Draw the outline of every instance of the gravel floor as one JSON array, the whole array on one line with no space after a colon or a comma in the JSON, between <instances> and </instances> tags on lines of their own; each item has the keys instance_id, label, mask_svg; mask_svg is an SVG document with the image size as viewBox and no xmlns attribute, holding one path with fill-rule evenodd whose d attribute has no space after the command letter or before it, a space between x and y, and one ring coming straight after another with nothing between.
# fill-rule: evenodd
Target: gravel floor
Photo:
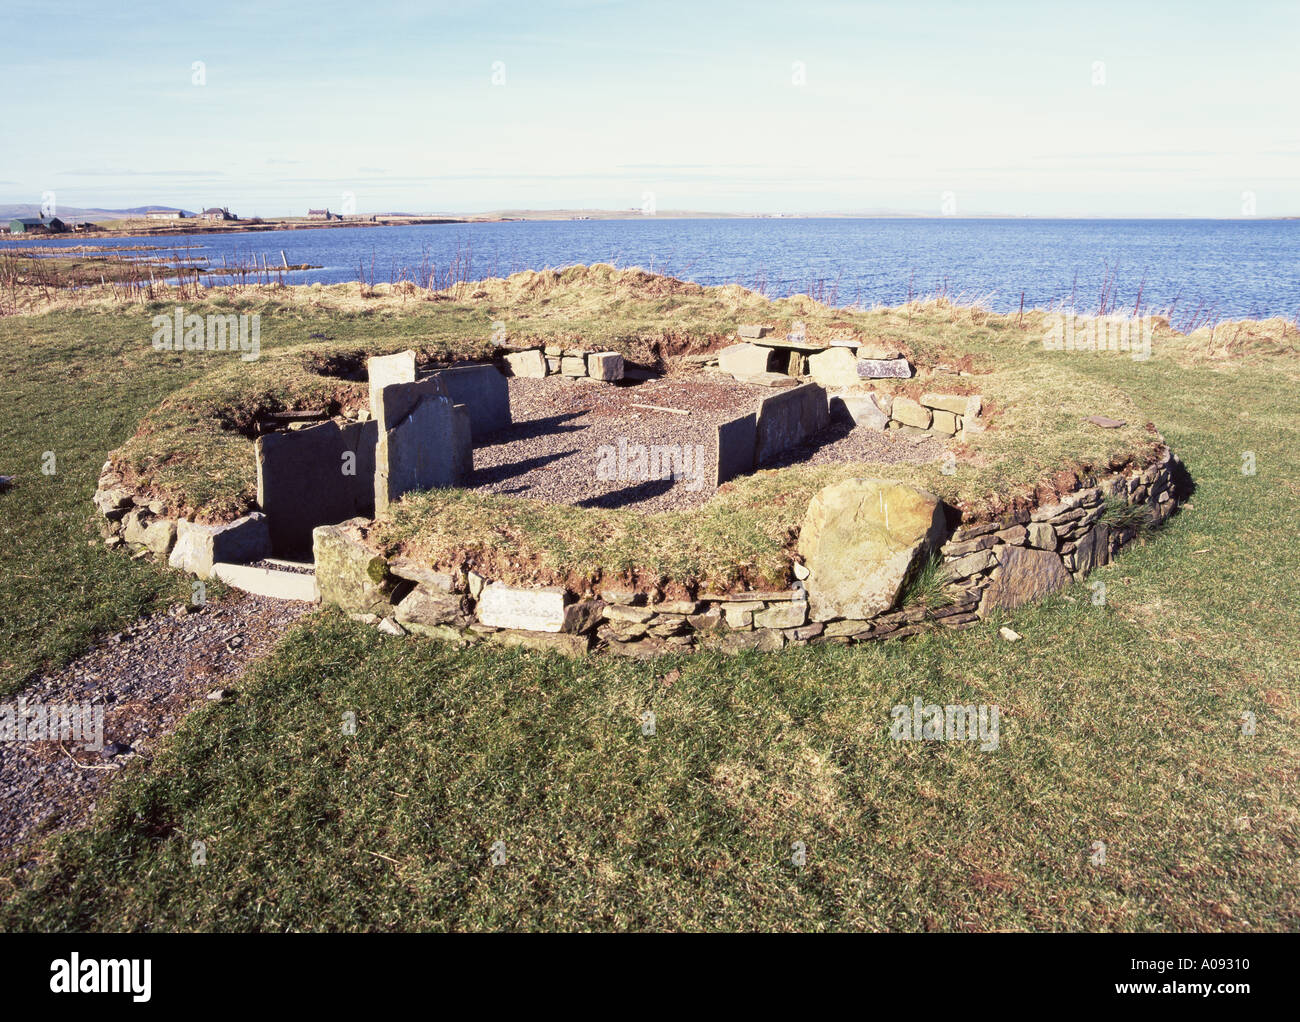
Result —
<instances>
[{"instance_id":1,"label":"gravel floor","mask_svg":"<svg viewBox=\"0 0 1300 1022\"><path fill-rule=\"evenodd\" d=\"M78 825L88 817L109 778L134 756L149 758L157 741L172 730L187 711L219 691L226 698L238 698L237 683L249 663L267 653L295 620L313 608L308 604L277 601L241 593L188 614L183 605L136 621L128 630L108 637L66 668L38 677L22 692L0 698L2 704L89 704L104 706L104 752L87 752L81 742L40 741L36 742L0 741L0 852L36 836Z\"/></svg>"},{"instance_id":2,"label":"gravel floor","mask_svg":"<svg viewBox=\"0 0 1300 1022\"><path fill-rule=\"evenodd\" d=\"M544 379L513 378L508 382L514 428L485 438L474 452L475 469L470 486L488 491L586 507L621 507L648 513L692 508L704 504L716 490L716 426L756 410L761 400L778 392L768 387L722 381L669 377L632 386L618 386L551 377ZM942 454L943 444L931 439L852 429L836 424L803 449L793 452L781 463L867 461L890 463L931 461ZM692 456L680 479L648 478L638 467L636 445L676 445ZM690 411L688 416L632 406L647 405Z\"/></svg>"}]
</instances>

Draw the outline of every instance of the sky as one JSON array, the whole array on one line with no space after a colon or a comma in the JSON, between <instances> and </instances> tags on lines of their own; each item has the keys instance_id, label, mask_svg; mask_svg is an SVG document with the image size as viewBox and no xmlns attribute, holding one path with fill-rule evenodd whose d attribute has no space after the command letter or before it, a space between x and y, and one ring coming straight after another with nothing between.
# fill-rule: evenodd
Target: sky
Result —
<instances>
[{"instance_id":1,"label":"sky","mask_svg":"<svg viewBox=\"0 0 1300 1022\"><path fill-rule=\"evenodd\" d=\"M534 2L222 4L6 2L0 12L0 119L9 135L0 151L0 203L38 203L52 191L57 207L226 206L241 216L303 215L310 206L373 212L470 212L531 208L669 209L800 214L827 212L1042 216L1284 216L1300 212L1300 2L889 3Z\"/></svg>"}]
</instances>

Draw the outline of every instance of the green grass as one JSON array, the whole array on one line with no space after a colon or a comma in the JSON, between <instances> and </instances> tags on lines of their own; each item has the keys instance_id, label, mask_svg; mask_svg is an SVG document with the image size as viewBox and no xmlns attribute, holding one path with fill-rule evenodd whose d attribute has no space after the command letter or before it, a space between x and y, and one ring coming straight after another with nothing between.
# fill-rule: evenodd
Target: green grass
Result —
<instances>
[{"instance_id":1,"label":"green grass","mask_svg":"<svg viewBox=\"0 0 1300 1022\"><path fill-rule=\"evenodd\" d=\"M793 649L777 655L679 657L648 664L389 640L332 612L308 618L241 687L239 699L196 710L149 766L133 762L102 801L92 826L45 843L31 869L13 864L0 879L0 929L991 929L1294 930L1300 926L1298 768L1300 709L1300 448L1294 410L1298 367L1290 353L1203 360L1187 344L1148 361L1027 350L1017 356L1049 373L1058 358L1100 389L1123 391L1157 424L1196 482L1190 506L1077 587L974 628L879 645ZM103 601L118 621L133 610L114 596L166 585L158 571L84 546L84 508L102 455L185 371L117 367L111 354L85 369L91 381L53 413L38 381L0 410L7 440L23 435L28 453L67 444L82 475L21 485L0 500L24 552L0 576L0 608L25 605L10 568L21 560L48 565L55 540L84 571L51 579L30 616L62 630L64 650L88 632ZM892 742L889 709L918 697L930 703L997 704L1002 712L999 749L981 753L973 743ZM56 321L0 324L5 359L39 373L12 342L58 336L68 352L106 349L115 328L92 316L74 330ZM35 484L65 497L63 520L44 526L27 501ZM24 664L43 656L36 627L7 633ZM206 842L207 865L191 866L193 841ZM793 842L806 843L807 865L791 864ZM1014 644L997 637L1002 622L1024 635ZM1106 843L1106 864L1090 863L1095 841ZM490 847L504 841L505 864L492 866ZM641 734L645 711L656 713L655 735ZM1243 452L1253 452L1257 473L1242 475ZM108 380L125 403L107 411ZM1241 733L1244 712L1258 720L1254 736ZM347 712L356 714L356 735L341 730ZM103 596L68 601L84 585Z\"/></svg>"}]
</instances>

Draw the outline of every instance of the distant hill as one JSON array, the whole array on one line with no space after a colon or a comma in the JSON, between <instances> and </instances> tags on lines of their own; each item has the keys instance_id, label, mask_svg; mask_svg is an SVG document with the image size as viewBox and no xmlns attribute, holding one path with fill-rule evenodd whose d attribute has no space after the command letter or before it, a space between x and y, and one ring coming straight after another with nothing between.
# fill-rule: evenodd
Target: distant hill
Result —
<instances>
[{"instance_id":1,"label":"distant hill","mask_svg":"<svg viewBox=\"0 0 1300 1022\"><path fill-rule=\"evenodd\" d=\"M114 220L142 216L151 210L174 209L179 207L156 205L148 205L122 209L80 208L60 206L56 207L55 215L64 221L97 220ZM40 204L11 204L0 206L0 220L7 220L18 217L35 217L41 214ZM194 216L193 212L186 210L187 215Z\"/></svg>"}]
</instances>

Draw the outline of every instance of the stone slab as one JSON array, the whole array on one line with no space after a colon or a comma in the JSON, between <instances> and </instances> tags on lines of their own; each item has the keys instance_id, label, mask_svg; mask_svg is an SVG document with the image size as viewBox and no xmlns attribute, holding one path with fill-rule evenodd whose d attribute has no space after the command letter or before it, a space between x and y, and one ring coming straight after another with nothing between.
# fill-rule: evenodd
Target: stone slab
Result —
<instances>
[{"instance_id":1,"label":"stone slab","mask_svg":"<svg viewBox=\"0 0 1300 1022\"><path fill-rule=\"evenodd\" d=\"M753 472L755 464L757 413L752 413L717 426L717 453L716 484L720 485L735 477Z\"/></svg>"},{"instance_id":2,"label":"stone slab","mask_svg":"<svg viewBox=\"0 0 1300 1022\"><path fill-rule=\"evenodd\" d=\"M432 375L442 380L453 404L467 406L472 427L472 436L476 440L490 433L511 427L512 422L507 379L494 365L473 365L440 370Z\"/></svg>"},{"instance_id":3,"label":"stone slab","mask_svg":"<svg viewBox=\"0 0 1300 1022\"><path fill-rule=\"evenodd\" d=\"M896 359L860 359L857 365L858 377L872 379L897 378L910 378L913 374L913 369L911 365L905 358Z\"/></svg>"},{"instance_id":4,"label":"stone slab","mask_svg":"<svg viewBox=\"0 0 1300 1022\"><path fill-rule=\"evenodd\" d=\"M985 616L992 608L1013 609L1032 600L1036 600L1069 584L1071 579L1058 555L1054 552L1016 546L999 545L996 549L998 565L980 603L979 613Z\"/></svg>"},{"instance_id":5,"label":"stone slab","mask_svg":"<svg viewBox=\"0 0 1300 1022\"><path fill-rule=\"evenodd\" d=\"M378 393L384 387L394 383L413 383L416 378L416 357L413 349L390 355L372 357L367 360L371 411L376 407Z\"/></svg>"},{"instance_id":6,"label":"stone slab","mask_svg":"<svg viewBox=\"0 0 1300 1022\"><path fill-rule=\"evenodd\" d=\"M832 418L850 420L856 428L880 431L886 429L889 418L889 413L881 408L874 394L846 394L830 396L829 407Z\"/></svg>"},{"instance_id":7,"label":"stone slab","mask_svg":"<svg viewBox=\"0 0 1300 1022\"><path fill-rule=\"evenodd\" d=\"M813 381L829 387L845 387L855 385L859 379L857 371L857 358L850 349L841 347L828 349L807 357L807 374Z\"/></svg>"},{"instance_id":8,"label":"stone slab","mask_svg":"<svg viewBox=\"0 0 1300 1022\"><path fill-rule=\"evenodd\" d=\"M310 548L313 528L356 517L373 515L375 450L379 427L372 421L352 423L342 429L336 422L330 421L301 430L266 434L258 438L254 447L257 464L257 502L268 521L272 550L278 554L300 553Z\"/></svg>"},{"instance_id":9,"label":"stone slab","mask_svg":"<svg viewBox=\"0 0 1300 1022\"><path fill-rule=\"evenodd\" d=\"M291 572L247 565L218 562L213 565L212 576L233 587L252 594L282 600L319 603L320 594L314 574Z\"/></svg>"},{"instance_id":10,"label":"stone slab","mask_svg":"<svg viewBox=\"0 0 1300 1022\"><path fill-rule=\"evenodd\" d=\"M499 582L495 582L483 589L476 610L476 616L481 623L499 628L544 632L559 632L564 628L567 596L562 587L549 587L534 589L514 588Z\"/></svg>"},{"instance_id":11,"label":"stone slab","mask_svg":"<svg viewBox=\"0 0 1300 1022\"><path fill-rule=\"evenodd\" d=\"M219 562L239 564L268 557L273 552L268 521L264 514L255 512L226 525L209 525L182 520L177 523L177 540L169 558L169 565L173 568L185 571L204 579L211 577L214 565Z\"/></svg>"},{"instance_id":12,"label":"stone slab","mask_svg":"<svg viewBox=\"0 0 1300 1022\"><path fill-rule=\"evenodd\" d=\"M817 383L807 383L764 399L758 412L756 430L755 463L760 467L776 459L782 454L811 438L829 425L829 407L825 389Z\"/></svg>"},{"instance_id":13,"label":"stone slab","mask_svg":"<svg viewBox=\"0 0 1300 1022\"><path fill-rule=\"evenodd\" d=\"M374 508L377 515L384 514L391 502L407 492L457 485L464 480L465 466L473 457L466 449L468 431L464 413L458 413L447 393L442 376L436 375L412 384L397 384L386 387L380 394L377 415L378 438L374 479Z\"/></svg>"},{"instance_id":14,"label":"stone slab","mask_svg":"<svg viewBox=\"0 0 1300 1022\"><path fill-rule=\"evenodd\" d=\"M932 413L929 409L910 398L901 395L895 397L892 408L892 418L905 425L924 430L930 427L932 419Z\"/></svg>"}]
</instances>

